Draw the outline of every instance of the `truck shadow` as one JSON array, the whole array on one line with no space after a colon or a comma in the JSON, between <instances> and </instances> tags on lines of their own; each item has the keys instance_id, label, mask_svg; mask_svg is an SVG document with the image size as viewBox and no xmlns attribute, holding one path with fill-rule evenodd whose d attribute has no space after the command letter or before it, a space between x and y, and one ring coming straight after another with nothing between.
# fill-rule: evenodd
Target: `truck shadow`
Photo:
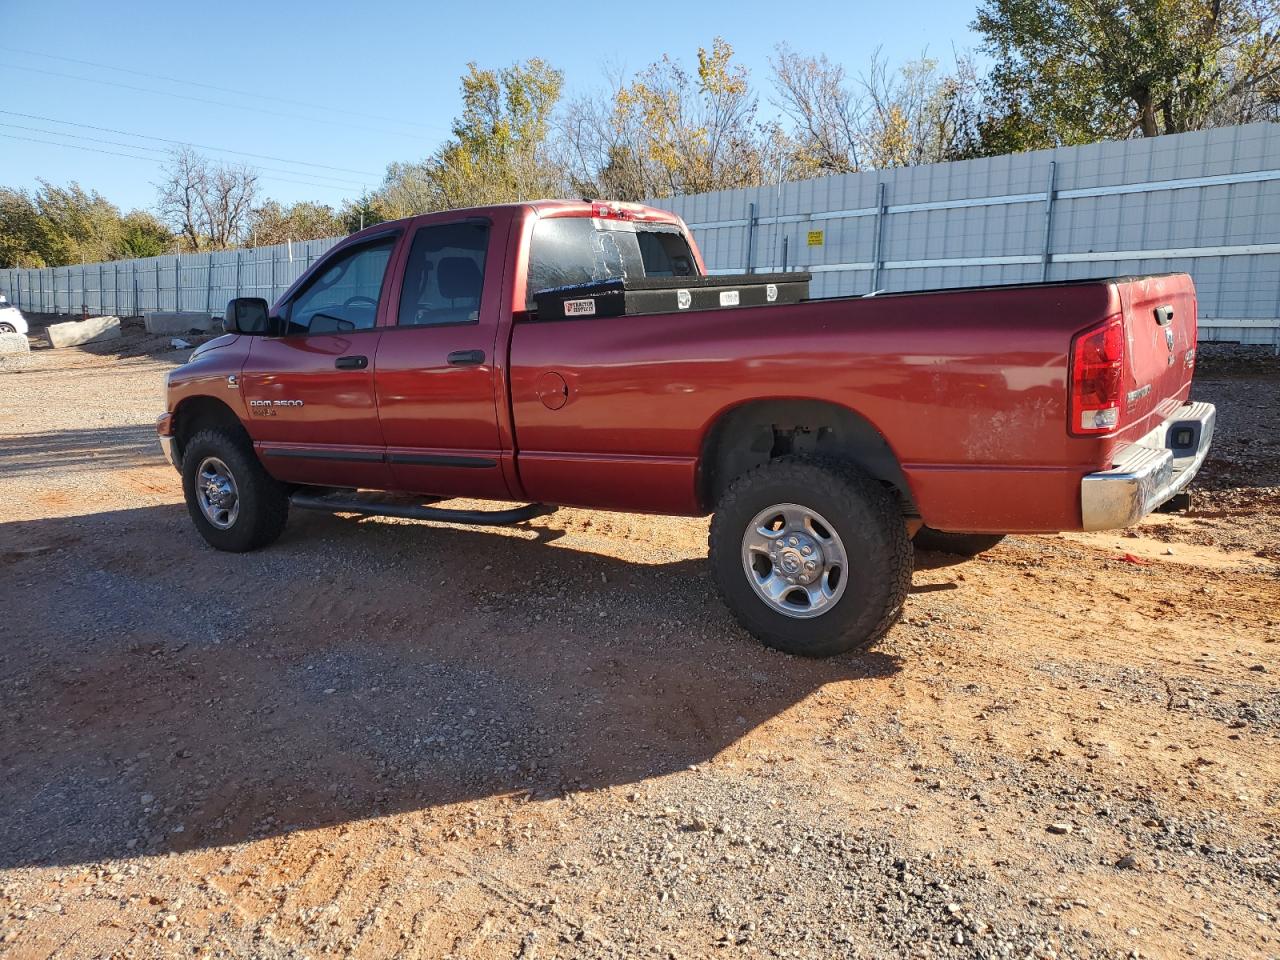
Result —
<instances>
[{"instance_id":1,"label":"truck shadow","mask_svg":"<svg viewBox=\"0 0 1280 960\"><path fill-rule=\"evenodd\" d=\"M6 640L0 648L0 867L69 864L213 846L504 794L540 798L643 781L705 761L828 683L887 677L899 667L882 652L811 662L768 652L734 626L716 597L700 557L641 565L553 543L556 517L541 521L545 530L478 531L300 515L278 546L249 555L220 554L203 546L180 504L0 525L0 567L9 585Z\"/></svg>"}]
</instances>

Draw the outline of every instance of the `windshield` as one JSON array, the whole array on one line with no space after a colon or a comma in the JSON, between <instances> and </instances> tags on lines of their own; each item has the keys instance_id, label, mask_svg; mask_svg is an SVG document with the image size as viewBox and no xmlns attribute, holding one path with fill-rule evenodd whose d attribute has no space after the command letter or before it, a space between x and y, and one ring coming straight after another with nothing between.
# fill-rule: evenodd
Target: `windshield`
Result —
<instances>
[{"instance_id":1,"label":"windshield","mask_svg":"<svg viewBox=\"0 0 1280 960\"><path fill-rule=\"evenodd\" d=\"M561 218L540 219L534 228L531 244L526 292L528 309L535 309L534 298L538 292L553 288L620 278L698 276L696 262L685 238L676 225L583 218Z\"/></svg>"}]
</instances>

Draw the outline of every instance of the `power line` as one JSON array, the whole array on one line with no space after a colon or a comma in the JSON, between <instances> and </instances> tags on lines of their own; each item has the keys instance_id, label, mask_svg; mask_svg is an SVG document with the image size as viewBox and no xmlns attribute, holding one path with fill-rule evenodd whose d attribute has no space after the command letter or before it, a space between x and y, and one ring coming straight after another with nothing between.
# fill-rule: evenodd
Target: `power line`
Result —
<instances>
[{"instance_id":1,"label":"power line","mask_svg":"<svg viewBox=\"0 0 1280 960\"><path fill-rule=\"evenodd\" d=\"M161 91L99 78L92 78L32 67L6 63L0 63L0 69L8 69L31 72L102 85L107 85L148 94L172 97L206 104L243 110L293 120L342 126L347 129L358 129L369 132L415 139L420 139L420 135L356 125L344 120L332 120L314 117L303 117L293 114L240 104L230 103L169 91Z\"/></svg>"},{"instance_id":2,"label":"power line","mask_svg":"<svg viewBox=\"0 0 1280 960\"><path fill-rule=\"evenodd\" d=\"M107 155L117 156L153 164L161 163L160 159L153 157L145 157L74 144L43 140L10 134L0 133L0 137L10 139L84 151ZM261 179L279 183L287 183L321 189L326 189L338 191L349 191L350 187L293 180L276 176L268 176Z\"/></svg>"},{"instance_id":3,"label":"power line","mask_svg":"<svg viewBox=\"0 0 1280 960\"><path fill-rule=\"evenodd\" d=\"M356 174L379 178L381 174L351 168L347 168L269 155L265 155L182 140L135 133L112 128L64 120L45 116L0 109L0 114L60 124L142 139L249 157Z\"/></svg>"},{"instance_id":4,"label":"power line","mask_svg":"<svg viewBox=\"0 0 1280 960\"><path fill-rule=\"evenodd\" d=\"M0 127L4 127L38 133L87 141L163 154L168 152L163 148L140 145L71 133L65 133L9 123L0 123ZM302 171L283 170L267 167L254 167L261 171L311 177L321 181L326 180L348 188L364 185L354 181L323 174L314 174Z\"/></svg>"},{"instance_id":5,"label":"power line","mask_svg":"<svg viewBox=\"0 0 1280 960\"><path fill-rule=\"evenodd\" d=\"M358 111L341 109L328 104L321 105L247 90L225 87L199 81L151 73L109 64L7 46L4 50L29 56L40 57L120 72L142 77L187 85L242 96L247 96L336 113L340 113L414 127L439 133L441 128L437 125L430 125Z\"/></svg>"}]
</instances>

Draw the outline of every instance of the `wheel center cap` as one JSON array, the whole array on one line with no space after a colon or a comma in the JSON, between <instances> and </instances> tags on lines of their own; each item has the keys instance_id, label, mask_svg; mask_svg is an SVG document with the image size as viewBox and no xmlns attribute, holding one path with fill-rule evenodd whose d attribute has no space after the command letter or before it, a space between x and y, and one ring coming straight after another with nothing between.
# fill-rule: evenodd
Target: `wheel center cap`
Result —
<instances>
[{"instance_id":1,"label":"wheel center cap","mask_svg":"<svg viewBox=\"0 0 1280 960\"><path fill-rule=\"evenodd\" d=\"M781 575L800 584L808 584L820 577L824 564L824 560L820 545L812 538L805 534L785 534L776 541L774 562Z\"/></svg>"},{"instance_id":2,"label":"wheel center cap","mask_svg":"<svg viewBox=\"0 0 1280 960\"><path fill-rule=\"evenodd\" d=\"M218 506L225 506L230 496L230 491L227 486L215 480L211 480L207 482L205 487L206 495L210 502Z\"/></svg>"}]
</instances>

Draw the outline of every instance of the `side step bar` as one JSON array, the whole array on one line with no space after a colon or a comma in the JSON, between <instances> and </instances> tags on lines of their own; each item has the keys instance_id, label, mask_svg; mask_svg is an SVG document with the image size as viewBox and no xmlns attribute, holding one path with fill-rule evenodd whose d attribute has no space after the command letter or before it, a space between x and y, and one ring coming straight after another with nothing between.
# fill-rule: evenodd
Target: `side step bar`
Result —
<instances>
[{"instance_id":1,"label":"side step bar","mask_svg":"<svg viewBox=\"0 0 1280 960\"><path fill-rule=\"evenodd\" d=\"M290 496L291 507L335 513L344 512L448 523L495 526L516 524L555 512L557 507L534 503L504 510L458 510L403 503L396 503L364 499L355 494L335 495L319 495L298 490Z\"/></svg>"}]
</instances>

